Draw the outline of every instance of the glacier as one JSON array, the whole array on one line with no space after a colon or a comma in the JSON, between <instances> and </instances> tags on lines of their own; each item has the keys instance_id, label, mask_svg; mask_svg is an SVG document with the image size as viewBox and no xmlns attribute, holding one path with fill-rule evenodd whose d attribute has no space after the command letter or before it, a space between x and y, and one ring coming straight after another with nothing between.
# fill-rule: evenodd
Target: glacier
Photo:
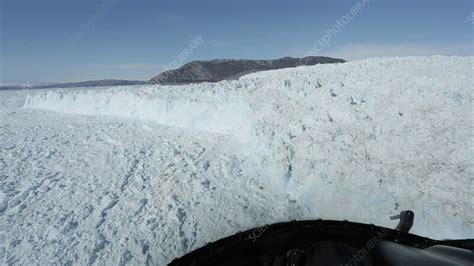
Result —
<instances>
[{"instance_id":1,"label":"glacier","mask_svg":"<svg viewBox=\"0 0 474 266\"><path fill-rule=\"evenodd\" d=\"M413 233L437 239L472 238L474 234L472 129L473 125L472 101L474 57L423 57L373 58L340 64L307 66L253 73L236 80L175 86L155 85L0 92L1 109L0 134L0 172L2 188L0 196L0 254L5 263L36 264L164 264L212 241L256 226L297 219L343 219L392 227L397 223L387 218L405 209L411 209L416 213Z\"/></svg>"}]
</instances>

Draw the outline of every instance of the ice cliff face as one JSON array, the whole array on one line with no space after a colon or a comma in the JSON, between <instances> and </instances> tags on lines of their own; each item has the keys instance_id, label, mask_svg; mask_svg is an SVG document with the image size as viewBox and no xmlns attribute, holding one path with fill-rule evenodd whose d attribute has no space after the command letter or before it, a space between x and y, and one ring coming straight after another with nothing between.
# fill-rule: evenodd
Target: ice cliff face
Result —
<instances>
[{"instance_id":1,"label":"ice cliff face","mask_svg":"<svg viewBox=\"0 0 474 266\"><path fill-rule=\"evenodd\" d=\"M134 192L119 188L110 201L117 203L104 211L114 214L105 218L105 225L125 214L126 206L122 206L121 196L148 195L148 201L172 205L171 209L144 209L161 215L163 224L153 243L159 247L161 242L175 237L184 241L183 245L160 251L163 262L232 232L266 223L295 219L345 219L394 227L387 217L404 209L412 209L417 214L413 233L439 238L467 238L473 235L473 180L472 117L473 57L433 57L377 58L346 63L309 66L261 72L246 75L237 80L175 86L158 85L135 87L118 87L107 89L36 91L29 94L24 105L24 112L32 112L44 122L70 120L74 127L93 135L88 140L105 139L103 143L113 143L113 152L101 144L88 147L108 165L123 153L128 157L136 147L145 147L143 154L137 151L135 168L145 180L159 180L155 187L138 186ZM201 201L202 193L194 194L198 179L206 184L222 184L208 201ZM154 162L155 153L163 153L161 161L174 161L176 154L187 159L170 168L167 164ZM220 211L232 215L237 227L219 222L214 217ZM166 195L179 191L177 198L187 198L185 206L175 207L173 197L162 201L159 195ZM121 175L121 163L111 163L116 166L105 173L108 183ZM29 139L25 132L47 130L35 127L10 132L12 136ZM28 120L11 113L7 121L12 124ZM91 154L90 158L77 162L93 168L97 163ZM7 151L20 155L25 149L6 147ZM179 227L187 232L169 237L165 232L175 232ZM119 248L113 241L106 240L110 249ZM45 109L73 115L57 114L38 110ZM198 205L215 211L202 213ZM208 172L219 164L219 172ZM67 145L58 145L54 149L66 149ZM198 170L190 170L191 165L199 165ZM99 253L94 258L108 260ZM79 170L76 175L70 172L68 177L80 176ZM64 128L65 134L76 135ZM124 126L118 125L117 120L124 121ZM129 180L138 180L135 173ZM162 188L161 179L168 180ZM171 142L163 141L167 135ZM167 145L175 149L168 152ZM102 171L98 165L94 171Z\"/></svg>"},{"instance_id":2,"label":"ice cliff face","mask_svg":"<svg viewBox=\"0 0 474 266\"><path fill-rule=\"evenodd\" d=\"M472 68L472 58L440 57L420 58L407 58L371 59L338 65L321 65L257 73L244 76L239 80L177 86L147 86L131 90L125 87L106 90L59 91L41 92L30 96L24 107L48 109L61 112L95 115L111 115L153 120L161 124L202 130L234 136L247 145L250 152L263 152L264 157L276 159L278 165L295 172L296 177L305 176L313 172L316 164L320 170L331 168L331 173L337 173L343 179L349 178L346 171L339 168L341 162L350 162L347 171L365 178L369 175L390 178L382 162L390 162L393 167L402 167L410 157L414 168L425 167L414 163L431 157L430 152L440 144L427 140L441 137L432 130L446 131L467 136L466 128L458 125L466 125L470 120L471 96L468 89L472 81L469 72ZM375 173L358 173L362 163L378 168ZM462 149L455 150L451 147L451 152L460 153ZM415 170L411 175L418 176Z\"/></svg>"}]
</instances>

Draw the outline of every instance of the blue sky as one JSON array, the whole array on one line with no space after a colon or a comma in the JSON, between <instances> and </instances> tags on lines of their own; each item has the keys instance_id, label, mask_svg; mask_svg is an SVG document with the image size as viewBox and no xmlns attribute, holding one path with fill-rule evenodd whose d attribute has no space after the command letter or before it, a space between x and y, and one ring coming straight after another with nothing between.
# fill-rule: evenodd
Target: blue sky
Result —
<instances>
[{"instance_id":1,"label":"blue sky","mask_svg":"<svg viewBox=\"0 0 474 266\"><path fill-rule=\"evenodd\" d=\"M217 0L199 1L169 0L42 0L0 0L1 15L0 48L0 82L73 81L110 78L125 79L148 79L157 74L172 62L184 63L198 59L229 58L276 58L286 56L303 56L322 38L325 30L330 28L353 7L357 1L279 0ZM359 13L344 26L318 54L334 56L352 60L373 56L394 56L443 54L448 55L472 55L473 17L471 0L370 0ZM194 47L190 55L177 59L184 49L189 48L196 36L201 36L205 43Z\"/></svg>"}]
</instances>

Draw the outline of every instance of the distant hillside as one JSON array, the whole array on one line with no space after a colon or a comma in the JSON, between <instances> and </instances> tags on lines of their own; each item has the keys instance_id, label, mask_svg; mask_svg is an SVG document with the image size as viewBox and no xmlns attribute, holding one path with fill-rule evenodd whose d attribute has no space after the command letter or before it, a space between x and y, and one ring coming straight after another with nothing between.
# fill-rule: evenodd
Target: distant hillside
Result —
<instances>
[{"instance_id":1,"label":"distant hillside","mask_svg":"<svg viewBox=\"0 0 474 266\"><path fill-rule=\"evenodd\" d=\"M43 84L23 85L6 85L0 86L0 88L5 90L10 89L22 89L26 88L33 89L60 88L84 87L108 86L131 85L136 85L147 84L146 81L122 80L110 79L105 79L103 80L95 80L78 82L62 83Z\"/></svg>"},{"instance_id":2,"label":"distant hillside","mask_svg":"<svg viewBox=\"0 0 474 266\"><path fill-rule=\"evenodd\" d=\"M219 59L204 61L194 61L184 65L178 69L163 72L151 79L148 83L155 84L179 84L203 82L217 82L222 80L237 79L243 75L259 71L286 68L307 65L334 63L344 63L346 60L328 57L314 56L310 57L298 58L286 57L273 60L223 59Z\"/></svg>"}]
</instances>

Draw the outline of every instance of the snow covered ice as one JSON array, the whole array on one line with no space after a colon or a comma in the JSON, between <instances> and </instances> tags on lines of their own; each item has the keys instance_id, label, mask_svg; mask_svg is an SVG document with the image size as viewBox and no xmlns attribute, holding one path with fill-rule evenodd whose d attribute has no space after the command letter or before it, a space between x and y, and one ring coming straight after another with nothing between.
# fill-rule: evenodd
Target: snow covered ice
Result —
<instances>
[{"instance_id":1,"label":"snow covered ice","mask_svg":"<svg viewBox=\"0 0 474 266\"><path fill-rule=\"evenodd\" d=\"M139 86L87 89L16 91L0 91L0 246L0 253L4 264L164 264L210 242L256 226L296 219L343 219L392 227L398 223L387 218L408 208L416 213L413 233L437 239L474 237L472 114L474 57L432 57L375 58L340 64L311 66L254 73L233 81L173 86Z\"/></svg>"}]
</instances>

